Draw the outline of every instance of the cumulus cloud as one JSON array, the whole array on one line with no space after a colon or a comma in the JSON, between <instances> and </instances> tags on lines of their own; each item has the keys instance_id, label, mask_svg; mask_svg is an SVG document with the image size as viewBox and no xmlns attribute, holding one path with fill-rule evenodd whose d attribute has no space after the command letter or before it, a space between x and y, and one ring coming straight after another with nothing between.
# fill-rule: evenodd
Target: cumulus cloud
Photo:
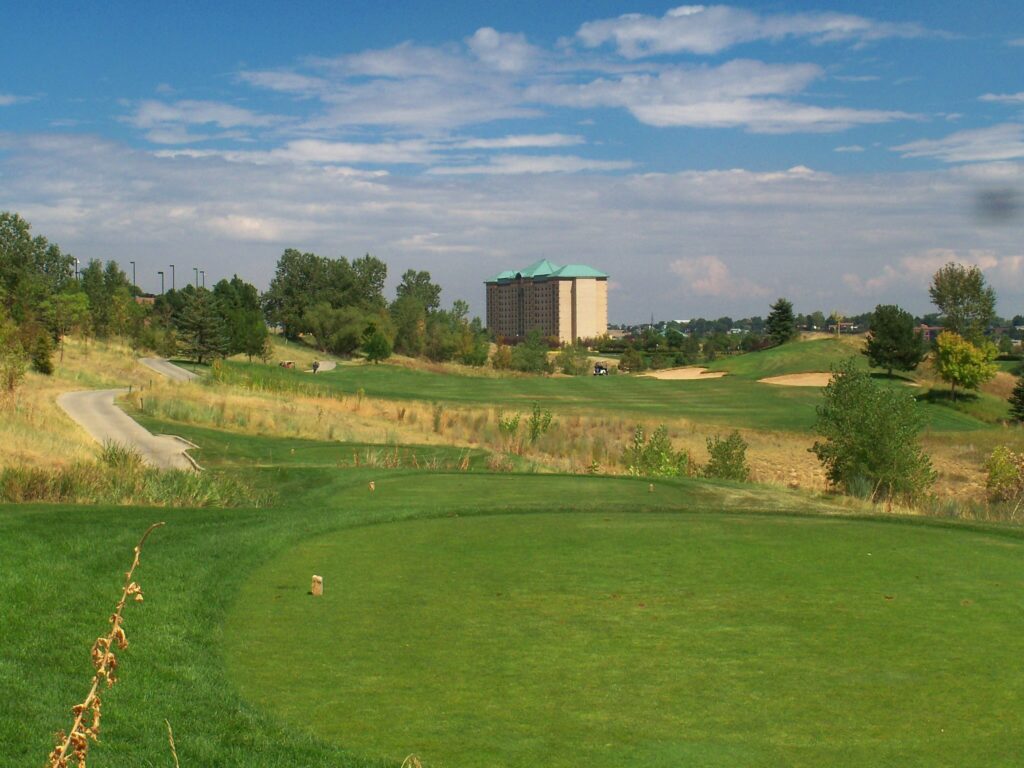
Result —
<instances>
[{"instance_id":1,"label":"cumulus cloud","mask_svg":"<svg viewBox=\"0 0 1024 768\"><path fill-rule=\"evenodd\" d=\"M862 296L870 296L895 289L929 285L934 274L945 264L952 262L979 267L986 275L990 283L999 286L1000 290L1007 289L1018 291L1024 286L1024 256L1013 253L1002 255L991 249L974 249L932 248L900 258L893 264L884 266L878 274L865 278L852 273L843 274L843 282L853 292Z\"/></svg>"},{"instance_id":2,"label":"cumulus cloud","mask_svg":"<svg viewBox=\"0 0 1024 768\"><path fill-rule=\"evenodd\" d=\"M731 299L760 297L767 296L770 292L767 288L741 276L734 275L726 264L716 256L701 256L678 259L670 263L669 267L671 271L682 279L682 292L696 295Z\"/></svg>"},{"instance_id":3,"label":"cumulus cloud","mask_svg":"<svg viewBox=\"0 0 1024 768\"><path fill-rule=\"evenodd\" d=\"M950 163L973 162L986 162L1024 158L1024 124L1014 123L1005 123L985 128L959 131L940 139L924 139L893 147L893 150L901 153L904 158L934 158Z\"/></svg>"},{"instance_id":4,"label":"cumulus cloud","mask_svg":"<svg viewBox=\"0 0 1024 768\"><path fill-rule=\"evenodd\" d=\"M634 13L585 23L578 30L577 37L585 46L596 47L610 42L624 57L635 58L660 54L684 52L707 55L715 54L739 44L762 40L778 41L787 38L805 38L814 43L849 42L860 44L892 37L908 38L924 36L928 32L919 25L883 22L849 14L831 13L809 13L764 15L743 9L721 5L691 5L673 8L660 17Z\"/></svg>"},{"instance_id":5,"label":"cumulus cloud","mask_svg":"<svg viewBox=\"0 0 1024 768\"><path fill-rule=\"evenodd\" d=\"M522 72L532 67L543 54L540 50L526 41L525 35L499 32L488 26L477 30L467 41L467 45L477 59L486 65L503 72Z\"/></svg>"},{"instance_id":6,"label":"cumulus cloud","mask_svg":"<svg viewBox=\"0 0 1024 768\"><path fill-rule=\"evenodd\" d=\"M445 288L445 299L467 298L477 314L483 311L482 279L512 265L527 263L538 253L557 254L561 261L591 264L609 273L618 285L609 299L613 321L638 320L654 312L661 316L765 314L769 297L785 295L802 311L852 306L848 273L866 282L887 274L886 265L906 276L875 282L860 295L865 310L880 302L896 302L915 312L929 311L927 280L949 254L965 260L974 248L999 260L994 276L1003 309L1024 303L1024 285L1011 274L1022 251L1015 227L976 228L969 200L980 183L1024 179L1024 166L1016 163L964 166L917 173L839 176L800 166L761 173L742 169L649 173L620 168L613 173L529 172L449 175L395 174L313 162L231 162L210 150L165 150L159 155L86 135L0 135L0 209L19 210L38 230L78 256L136 260L142 287L160 287L155 274L169 263L191 269L183 254L218 254L205 264L210 280L236 273L265 286L284 247L295 247L328 255L374 253L387 261L393 279L408 268L427 269ZM562 162L526 158L522 163Z\"/></svg>"}]
</instances>

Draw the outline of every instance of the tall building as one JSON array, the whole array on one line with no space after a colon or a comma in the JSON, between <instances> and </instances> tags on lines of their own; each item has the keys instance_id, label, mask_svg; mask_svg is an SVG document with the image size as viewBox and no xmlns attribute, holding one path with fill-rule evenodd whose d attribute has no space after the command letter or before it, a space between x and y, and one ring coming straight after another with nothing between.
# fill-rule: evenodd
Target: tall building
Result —
<instances>
[{"instance_id":1,"label":"tall building","mask_svg":"<svg viewBox=\"0 0 1024 768\"><path fill-rule=\"evenodd\" d=\"M608 275L586 265L558 266L543 258L520 271L507 270L486 282L487 328L497 337L522 337L534 329L546 336L555 336L562 342L571 343L578 339L596 338L607 333Z\"/></svg>"}]
</instances>

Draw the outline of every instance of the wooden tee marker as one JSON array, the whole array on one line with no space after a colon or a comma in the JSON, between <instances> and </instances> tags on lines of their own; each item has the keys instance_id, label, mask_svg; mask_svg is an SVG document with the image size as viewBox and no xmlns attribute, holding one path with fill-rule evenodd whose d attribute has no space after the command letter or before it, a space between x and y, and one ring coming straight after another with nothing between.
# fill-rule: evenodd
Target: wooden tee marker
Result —
<instances>
[{"instance_id":1,"label":"wooden tee marker","mask_svg":"<svg viewBox=\"0 0 1024 768\"><path fill-rule=\"evenodd\" d=\"M322 596L323 592L323 578L318 575L313 575L312 578L311 594L314 596Z\"/></svg>"}]
</instances>

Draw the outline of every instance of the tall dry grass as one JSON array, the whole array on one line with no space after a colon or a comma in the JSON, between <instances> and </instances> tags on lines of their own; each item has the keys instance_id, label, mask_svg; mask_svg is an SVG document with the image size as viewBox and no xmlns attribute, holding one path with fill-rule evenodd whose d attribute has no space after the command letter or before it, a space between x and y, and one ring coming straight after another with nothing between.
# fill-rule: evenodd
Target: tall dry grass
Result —
<instances>
[{"instance_id":1,"label":"tall dry grass","mask_svg":"<svg viewBox=\"0 0 1024 768\"><path fill-rule=\"evenodd\" d=\"M65 392L86 389L122 387L130 385L135 389L147 385L157 375L139 364L130 348L119 341L100 342L67 337L63 362L54 356L55 371L51 377L31 372L13 394L0 396L0 468L25 467L66 467L90 460L95 452L95 444L89 435L70 419L56 403L57 396Z\"/></svg>"}]
</instances>

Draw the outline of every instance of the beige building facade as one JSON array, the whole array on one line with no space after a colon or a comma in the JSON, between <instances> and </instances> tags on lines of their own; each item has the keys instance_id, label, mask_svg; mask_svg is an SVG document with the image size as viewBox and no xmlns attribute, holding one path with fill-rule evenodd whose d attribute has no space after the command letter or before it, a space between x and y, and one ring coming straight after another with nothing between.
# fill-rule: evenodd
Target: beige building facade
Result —
<instances>
[{"instance_id":1,"label":"beige building facade","mask_svg":"<svg viewBox=\"0 0 1024 768\"><path fill-rule=\"evenodd\" d=\"M563 343L603 336L607 331L608 275L585 265L558 266L546 260L541 260L519 271L507 270L486 282L487 328L497 337L525 337L530 331L539 330L543 335L556 337Z\"/></svg>"}]
</instances>

